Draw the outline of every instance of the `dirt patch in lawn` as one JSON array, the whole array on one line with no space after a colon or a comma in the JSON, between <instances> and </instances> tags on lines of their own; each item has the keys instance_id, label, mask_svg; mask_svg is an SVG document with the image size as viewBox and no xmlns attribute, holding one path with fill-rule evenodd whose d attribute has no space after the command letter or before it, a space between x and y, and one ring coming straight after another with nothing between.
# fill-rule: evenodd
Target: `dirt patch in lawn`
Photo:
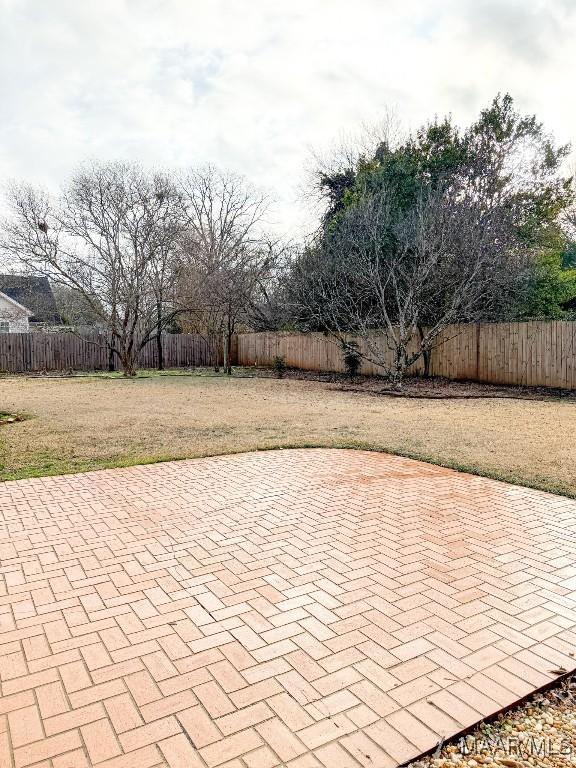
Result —
<instances>
[{"instance_id":1,"label":"dirt patch in lawn","mask_svg":"<svg viewBox=\"0 0 576 768\"><path fill-rule=\"evenodd\" d=\"M576 404L570 399L547 397L540 400L499 398L415 398L377 397L371 392L348 391L347 385L334 381L303 380L290 375L282 380L241 374L232 378L201 375L150 376L131 380L97 377L53 378L16 377L0 379L0 404L5 412L30 414L30 418L0 430L0 480L170 459L291 446L358 447L392 452L576 496L576 463L573 459L573 437L576 432Z\"/></svg>"},{"instance_id":2,"label":"dirt patch in lawn","mask_svg":"<svg viewBox=\"0 0 576 768\"><path fill-rule=\"evenodd\" d=\"M22 415L2 412L0 412L0 426L11 424L15 423L19 421L22 421L24 417Z\"/></svg>"}]
</instances>

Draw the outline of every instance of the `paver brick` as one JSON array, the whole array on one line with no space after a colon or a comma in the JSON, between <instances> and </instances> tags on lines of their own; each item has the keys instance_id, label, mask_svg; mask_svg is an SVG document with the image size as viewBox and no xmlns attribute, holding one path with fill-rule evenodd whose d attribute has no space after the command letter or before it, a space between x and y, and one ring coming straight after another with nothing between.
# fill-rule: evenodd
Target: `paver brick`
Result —
<instances>
[{"instance_id":1,"label":"paver brick","mask_svg":"<svg viewBox=\"0 0 576 768\"><path fill-rule=\"evenodd\" d=\"M84 749L78 749L56 757L52 758L52 764L53 768L91 768L89 759Z\"/></svg>"},{"instance_id":2,"label":"paver brick","mask_svg":"<svg viewBox=\"0 0 576 768\"><path fill-rule=\"evenodd\" d=\"M256 729L263 739L284 762L291 760L305 753L307 749L297 736L278 718L272 718L256 726Z\"/></svg>"},{"instance_id":3,"label":"paver brick","mask_svg":"<svg viewBox=\"0 0 576 768\"><path fill-rule=\"evenodd\" d=\"M274 768L280 765L280 761L277 755L276 756L268 746L263 746L244 756L243 759L248 768Z\"/></svg>"},{"instance_id":4,"label":"paver brick","mask_svg":"<svg viewBox=\"0 0 576 768\"><path fill-rule=\"evenodd\" d=\"M71 703L74 708L82 707L89 704L101 701L109 697L117 695L125 691L125 686L122 680L117 679L86 688L70 694L69 697Z\"/></svg>"},{"instance_id":5,"label":"paver brick","mask_svg":"<svg viewBox=\"0 0 576 768\"><path fill-rule=\"evenodd\" d=\"M92 685L91 679L85 666L82 661L78 661L63 665L59 668L59 672L65 687L67 693L72 693L88 687Z\"/></svg>"},{"instance_id":6,"label":"paver brick","mask_svg":"<svg viewBox=\"0 0 576 768\"><path fill-rule=\"evenodd\" d=\"M263 743L261 738L253 728L227 737L214 744L208 746L200 750L201 755L209 767L213 768L237 757L253 750Z\"/></svg>"},{"instance_id":7,"label":"paver brick","mask_svg":"<svg viewBox=\"0 0 576 768\"><path fill-rule=\"evenodd\" d=\"M43 738L43 731L42 722L37 706L32 706L23 708L13 712L8 715L8 721L12 743L15 748L37 741Z\"/></svg>"},{"instance_id":8,"label":"paver brick","mask_svg":"<svg viewBox=\"0 0 576 768\"><path fill-rule=\"evenodd\" d=\"M0 697L0 716L5 714L22 708L34 704L34 693L30 690L24 690L26 691L6 696Z\"/></svg>"},{"instance_id":9,"label":"paver brick","mask_svg":"<svg viewBox=\"0 0 576 768\"><path fill-rule=\"evenodd\" d=\"M224 735L229 735L248 728L268 719L272 718L274 714L266 703L261 702L245 707L237 711L219 718L215 722Z\"/></svg>"},{"instance_id":10,"label":"paver brick","mask_svg":"<svg viewBox=\"0 0 576 768\"><path fill-rule=\"evenodd\" d=\"M344 715L340 714L333 717L326 718L298 732L300 738L306 745L309 749L313 749L356 730L355 725Z\"/></svg>"},{"instance_id":11,"label":"paver brick","mask_svg":"<svg viewBox=\"0 0 576 768\"><path fill-rule=\"evenodd\" d=\"M164 695L161 699L143 706L140 709L140 713L146 722L150 722L184 710L188 709L198 702L191 690L185 690L168 696Z\"/></svg>"},{"instance_id":12,"label":"paver brick","mask_svg":"<svg viewBox=\"0 0 576 768\"><path fill-rule=\"evenodd\" d=\"M127 675L124 679L125 684L127 685L137 705L141 706L160 699L162 695L157 685L147 670L142 671Z\"/></svg>"},{"instance_id":13,"label":"paver brick","mask_svg":"<svg viewBox=\"0 0 576 768\"><path fill-rule=\"evenodd\" d=\"M228 696L224 692L215 682L208 682L194 688L194 693L198 698L212 717L218 717L226 715L235 710L235 706Z\"/></svg>"},{"instance_id":14,"label":"paver brick","mask_svg":"<svg viewBox=\"0 0 576 768\"><path fill-rule=\"evenodd\" d=\"M98 766L98 768L160 768L163 762L159 751L156 745L151 745L105 761Z\"/></svg>"},{"instance_id":15,"label":"paver brick","mask_svg":"<svg viewBox=\"0 0 576 768\"><path fill-rule=\"evenodd\" d=\"M183 734L178 734L167 739L160 741L158 745L164 757L171 768L204 768L203 763L199 757L197 752Z\"/></svg>"},{"instance_id":16,"label":"paver brick","mask_svg":"<svg viewBox=\"0 0 576 768\"><path fill-rule=\"evenodd\" d=\"M380 768L395 768L398 763L384 750L378 746L362 732L358 731L340 740L340 742L346 749L348 753L354 757L358 764L367 768L371 768L377 764ZM322 750L317 750L316 755L329 757L330 755ZM326 762L327 766L331 763Z\"/></svg>"},{"instance_id":17,"label":"paver brick","mask_svg":"<svg viewBox=\"0 0 576 768\"><path fill-rule=\"evenodd\" d=\"M149 745L156 744L160 741L181 732L180 725L174 716L170 716L165 718L120 734L118 738L122 747L125 752L129 752Z\"/></svg>"},{"instance_id":18,"label":"paver brick","mask_svg":"<svg viewBox=\"0 0 576 768\"><path fill-rule=\"evenodd\" d=\"M102 719L88 724L81 727L80 730L91 761L95 764L117 756L122 751L116 739L115 733L110 723L107 719Z\"/></svg>"},{"instance_id":19,"label":"paver brick","mask_svg":"<svg viewBox=\"0 0 576 768\"><path fill-rule=\"evenodd\" d=\"M264 700L282 691L282 687L276 679L267 679L230 694L230 698L236 707L244 707L256 702ZM286 683L283 688L288 689ZM285 678L284 674L282 677Z\"/></svg>"},{"instance_id":20,"label":"paver brick","mask_svg":"<svg viewBox=\"0 0 576 768\"><path fill-rule=\"evenodd\" d=\"M86 706L71 710L55 716L44 719L44 726L47 734L51 735L64 732L95 721L101 719L107 715L101 702L96 702Z\"/></svg>"},{"instance_id":21,"label":"paver brick","mask_svg":"<svg viewBox=\"0 0 576 768\"><path fill-rule=\"evenodd\" d=\"M59 735L46 738L29 745L14 749L14 761L16 768L24 768L24 767L78 748L82 746L80 736L77 730L73 730Z\"/></svg>"},{"instance_id":22,"label":"paver brick","mask_svg":"<svg viewBox=\"0 0 576 768\"><path fill-rule=\"evenodd\" d=\"M216 726L213 720L202 707L198 705L182 712L178 713L177 720L195 747L198 749L221 739L221 731Z\"/></svg>"},{"instance_id":23,"label":"paver brick","mask_svg":"<svg viewBox=\"0 0 576 768\"><path fill-rule=\"evenodd\" d=\"M123 694L106 699L103 703L116 733L119 734L137 727L144 724L142 716L140 711L129 694Z\"/></svg>"},{"instance_id":24,"label":"paver brick","mask_svg":"<svg viewBox=\"0 0 576 768\"><path fill-rule=\"evenodd\" d=\"M280 693L268 699L267 704L285 724L291 730L295 732L313 723L313 720L308 713L292 696L287 693Z\"/></svg>"}]
</instances>

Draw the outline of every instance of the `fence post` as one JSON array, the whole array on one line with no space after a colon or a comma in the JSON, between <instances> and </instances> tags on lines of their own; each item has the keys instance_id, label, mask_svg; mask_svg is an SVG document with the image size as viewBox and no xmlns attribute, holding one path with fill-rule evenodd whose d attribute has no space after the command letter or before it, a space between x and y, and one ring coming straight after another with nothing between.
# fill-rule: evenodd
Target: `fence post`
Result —
<instances>
[{"instance_id":1,"label":"fence post","mask_svg":"<svg viewBox=\"0 0 576 768\"><path fill-rule=\"evenodd\" d=\"M238 366L238 334L234 333L231 337L231 342L229 352L230 365L234 366Z\"/></svg>"},{"instance_id":2,"label":"fence post","mask_svg":"<svg viewBox=\"0 0 576 768\"><path fill-rule=\"evenodd\" d=\"M476 380L479 380L480 370L480 322L476 322L476 332L475 336L476 340L476 377L475 375Z\"/></svg>"},{"instance_id":3,"label":"fence post","mask_svg":"<svg viewBox=\"0 0 576 768\"><path fill-rule=\"evenodd\" d=\"M33 370L33 361L32 346L33 339L32 334L22 334L23 348L23 362L22 369L25 371L29 371Z\"/></svg>"}]
</instances>

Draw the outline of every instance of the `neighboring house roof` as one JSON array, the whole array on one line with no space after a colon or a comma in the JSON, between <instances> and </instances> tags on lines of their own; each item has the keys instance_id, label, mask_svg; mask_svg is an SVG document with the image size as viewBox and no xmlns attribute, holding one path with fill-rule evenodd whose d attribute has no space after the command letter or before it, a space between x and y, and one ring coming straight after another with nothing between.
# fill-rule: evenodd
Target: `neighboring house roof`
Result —
<instances>
[{"instance_id":1,"label":"neighboring house roof","mask_svg":"<svg viewBox=\"0 0 576 768\"><path fill-rule=\"evenodd\" d=\"M0 291L19 304L31 311L30 321L34 322L60 325L62 321L47 277L5 274L0 276Z\"/></svg>"},{"instance_id":2,"label":"neighboring house roof","mask_svg":"<svg viewBox=\"0 0 576 768\"><path fill-rule=\"evenodd\" d=\"M15 300L7 294L1 291L0 292L0 297L6 301L13 306L15 311L20 314L25 314L29 317L33 315L32 311Z\"/></svg>"}]
</instances>

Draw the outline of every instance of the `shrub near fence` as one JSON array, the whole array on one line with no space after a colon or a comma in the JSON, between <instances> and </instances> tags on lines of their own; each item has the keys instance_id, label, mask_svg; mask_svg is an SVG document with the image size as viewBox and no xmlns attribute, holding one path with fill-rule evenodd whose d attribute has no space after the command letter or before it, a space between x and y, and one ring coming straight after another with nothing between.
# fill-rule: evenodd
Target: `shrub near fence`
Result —
<instances>
[{"instance_id":1,"label":"shrub near fence","mask_svg":"<svg viewBox=\"0 0 576 768\"><path fill-rule=\"evenodd\" d=\"M431 356L431 374L454 379L479 381L489 383L576 389L576 321L532 321L520 323L466 324L448 326ZM238 365L271 365L275 356L283 356L287 366L318 371L343 371L342 353L338 343L320 333L305 334L283 333L246 333L238 336ZM361 371L365 374L382 374L384 369L364 360ZM379 344L384 354L388 354L384 337L375 333L374 342ZM414 374L423 373L423 361L419 360L409 371ZM358 339L361 349L366 349L362 341Z\"/></svg>"},{"instance_id":2,"label":"shrub near fence","mask_svg":"<svg viewBox=\"0 0 576 768\"><path fill-rule=\"evenodd\" d=\"M77 335L72 333L56 333L34 332L19 334L0 334L0 371L13 372L58 371L68 370L87 371L108 369L108 351L105 345L105 338L97 333ZM201 336L194 334L165 334L163 338L164 358L165 367L203 366L209 364L209 356L206 343ZM141 350L139 358L139 368L153 368L157 366L157 354L156 345L153 340ZM114 363L119 367L118 359Z\"/></svg>"}]
</instances>

